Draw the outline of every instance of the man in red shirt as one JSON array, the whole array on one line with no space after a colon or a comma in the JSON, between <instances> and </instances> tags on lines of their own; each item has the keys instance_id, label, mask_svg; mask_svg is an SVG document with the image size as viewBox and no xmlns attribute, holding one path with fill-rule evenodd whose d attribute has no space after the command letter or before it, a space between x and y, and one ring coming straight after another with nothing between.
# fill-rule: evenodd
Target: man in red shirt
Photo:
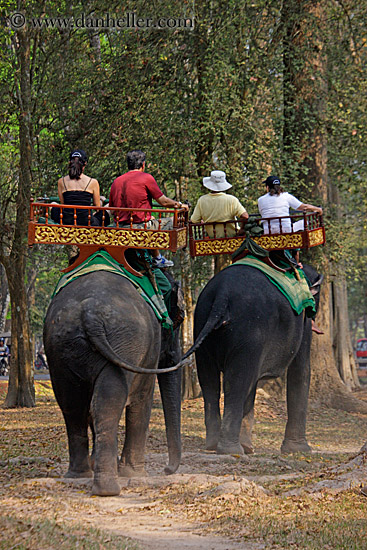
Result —
<instances>
[{"instance_id":1,"label":"man in red shirt","mask_svg":"<svg viewBox=\"0 0 367 550\"><path fill-rule=\"evenodd\" d=\"M188 206L167 197L163 194L153 176L145 172L145 153L139 150L133 150L127 154L128 172L115 179L111 187L109 202L109 206L135 209L139 208L152 209L152 199L157 201L161 206L175 208L188 208ZM158 220L151 216L151 212L133 212L132 214L134 227L137 224L143 224L139 227L150 229L158 229L159 225ZM161 256L158 250L153 250L152 255L156 260L159 267L168 267L174 263ZM131 221L131 212L119 211L118 218L119 225L128 225ZM162 218L160 228L163 229L168 229L172 228L172 218Z\"/></svg>"}]
</instances>

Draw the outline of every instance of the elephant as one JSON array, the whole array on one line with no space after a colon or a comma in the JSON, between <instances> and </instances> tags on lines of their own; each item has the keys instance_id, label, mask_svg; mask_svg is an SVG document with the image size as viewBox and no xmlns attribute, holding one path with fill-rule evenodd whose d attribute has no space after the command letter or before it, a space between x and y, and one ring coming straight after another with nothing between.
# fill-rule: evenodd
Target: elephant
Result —
<instances>
[{"instance_id":1,"label":"elephant","mask_svg":"<svg viewBox=\"0 0 367 550\"><path fill-rule=\"evenodd\" d=\"M177 332L162 328L152 309L128 280L114 273L103 271L95 271L71 281L52 299L45 318L44 329L44 342L53 390L64 417L67 431L69 452L69 467L66 477L74 478L85 477L94 477L92 491L94 495L107 496L119 494L118 475L130 477L144 475L144 455L153 397L155 373L159 364L158 382L161 394L166 425L169 460L164 473L171 474L177 470L181 457L180 413L181 371L176 369L180 364L180 350ZM121 457L118 461L117 434L118 426L124 407L126 407L126 435ZM93 453L89 456L88 425L93 433Z\"/></svg>"},{"instance_id":2,"label":"elephant","mask_svg":"<svg viewBox=\"0 0 367 550\"><path fill-rule=\"evenodd\" d=\"M304 314L296 315L287 299L269 280L264 273L253 267L234 264L220 272L210 280L199 296L195 311L194 326L197 372L204 400L206 435L206 448L221 454L236 454L243 455L244 451L253 452L249 430L252 426L254 403L258 381L281 376L287 369L287 402L288 418L281 453L311 452L306 439L306 419L310 372L311 319ZM304 271L312 284L311 291L315 296L316 308L319 300L318 291L322 278L311 266L304 266ZM219 404L221 388L221 373L223 373L224 410L221 418Z\"/></svg>"}]
</instances>

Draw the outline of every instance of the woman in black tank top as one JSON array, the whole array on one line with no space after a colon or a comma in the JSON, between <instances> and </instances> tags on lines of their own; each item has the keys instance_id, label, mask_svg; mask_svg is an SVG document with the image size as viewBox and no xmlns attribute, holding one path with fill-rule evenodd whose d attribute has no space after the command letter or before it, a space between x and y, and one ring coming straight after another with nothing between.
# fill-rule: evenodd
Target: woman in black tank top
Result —
<instances>
[{"instance_id":1,"label":"woman in black tank top","mask_svg":"<svg viewBox=\"0 0 367 550\"><path fill-rule=\"evenodd\" d=\"M70 154L69 171L69 175L61 178L58 182L58 193L61 204L70 205L78 205L89 206L93 205L97 207L101 206L100 201L100 191L98 181L85 175L84 171L87 161L87 156L85 152L81 150L75 150ZM88 226L88 210L80 209L76 209L77 219L77 225ZM74 225L74 209L63 209L63 225ZM60 209L56 207L52 209L51 217L55 221L60 224ZM92 215L90 223L92 226L101 225L99 218L98 214ZM105 220L105 225L108 225L107 220Z\"/></svg>"}]
</instances>

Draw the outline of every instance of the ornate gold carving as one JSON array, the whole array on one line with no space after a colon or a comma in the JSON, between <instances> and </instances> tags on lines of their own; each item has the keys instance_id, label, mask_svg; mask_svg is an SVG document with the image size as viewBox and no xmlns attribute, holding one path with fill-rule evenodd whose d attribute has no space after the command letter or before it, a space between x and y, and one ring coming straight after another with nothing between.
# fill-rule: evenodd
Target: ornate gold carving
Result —
<instances>
[{"instance_id":1,"label":"ornate gold carving","mask_svg":"<svg viewBox=\"0 0 367 550\"><path fill-rule=\"evenodd\" d=\"M178 249L183 248L187 245L187 230L185 229L183 230L181 230L177 231L177 247Z\"/></svg>"},{"instance_id":2,"label":"ornate gold carving","mask_svg":"<svg viewBox=\"0 0 367 550\"><path fill-rule=\"evenodd\" d=\"M243 242L244 238L234 238L223 240L215 239L200 241L195 242L195 255L202 255L225 254L229 254L234 252Z\"/></svg>"},{"instance_id":3,"label":"ornate gold carving","mask_svg":"<svg viewBox=\"0 0 367 550\"><path fill-rule=\"evenodd\" d=\"M275 235L263 235L260 237L255 237L254 240L262 247L267 250L272 249L302 248L303 244L303 233L289 233L291 234Z\"/></svg>"},{"instance_id":4,"label":"ornate gold carving","mask_svg":"<svg viewBox=\"0 0 367 550\"><path fill-rule=\"evenodd\" d=\"M101 228L67 227L52 225L36 225L35 230L35 243L40 243L74 245L120 246L139 248L150 248L169 249L169 231L139 230L130 230L115 228Z\"/></svg>"},{"instance_id":5,"label":"ornate gold carving","mask_svg":"<svg viewBox=\"0 0 367 550\"><path fill-rule=\"evenodd\" d=\"M243 242L245 237L236 237L238 238L218 239L210 239L194 241L195 249L195 255L232 254ZM273 250L298 248L302 248L303 244L303 236L299 233L294 234L274 235L268 235L254 238L255 241L266 250L273 249Z\"/></svg>"},{"instance_id":6,"label":"ornate gold carving","mask_svg":"<svg viewBox=\"0 0 367 550\"><path fill-rule=\"evenodd\" d=\"M323 230L324 229L320 228L316 230L309 232L309 242L311 247L319 245L324 243L324 235Z\"/></svg>"}]
</instances>

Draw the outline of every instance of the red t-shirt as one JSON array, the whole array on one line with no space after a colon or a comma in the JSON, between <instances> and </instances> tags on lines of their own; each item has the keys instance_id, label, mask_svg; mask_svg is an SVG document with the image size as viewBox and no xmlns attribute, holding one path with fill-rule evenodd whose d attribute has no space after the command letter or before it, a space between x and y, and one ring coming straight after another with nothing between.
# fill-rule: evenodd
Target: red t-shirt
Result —
<instances>
[{"instance_id":1,"label":"red t-shirt","mask_svg":"<svg viewBox=\"0 0 367 550\"><path fill-rule=\"evenodd\" d=\"M132 170L122 175L115 179L111 187L109 201L109 206L116 207L133 208L152 208L152 199L158 200L163 194L153 176L147 173L136 170ZM151 213L137 212L133 216L133 223L141 223L151 218ZM130 223L130 212L119 212L118 217L119 223Z\"/></svg>"}]
</instances>

